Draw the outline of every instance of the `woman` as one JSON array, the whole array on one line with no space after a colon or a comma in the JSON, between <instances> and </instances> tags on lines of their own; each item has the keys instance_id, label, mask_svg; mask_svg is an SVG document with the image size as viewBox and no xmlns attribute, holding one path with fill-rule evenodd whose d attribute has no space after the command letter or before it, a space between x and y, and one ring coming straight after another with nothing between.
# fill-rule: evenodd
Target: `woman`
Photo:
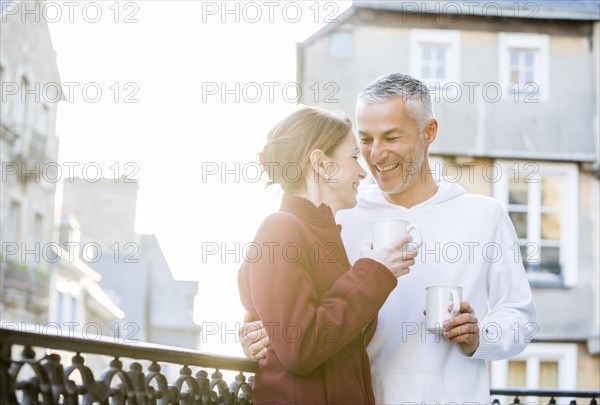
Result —
<instances>
[{"instance_id":1,"label":"woman","mask_svg":"<svg viewBox=\"0 0 600 405\"><path fill-rule=\"evenodd\" d=\"M349 119L318 108L302 107L280 121L270 132L260 160L269 177L269 184L279 184L284 192L280 211L267 217L258 230L253 243L239 272L238 282L242 302L251 317L263 320L270 342L265 358L261 360L254 379L253 398L255 404L374 404L368 358L365 349L367 326L375 320L378 311L397 283L397 278L407 273L416 253L402 256L399 252L403 239L379 251L366 250L353 266L348 261L334 217L336 211L355 207L358 184L367 175L358 162L359 153Z\"/></svg>"}]
</instances>

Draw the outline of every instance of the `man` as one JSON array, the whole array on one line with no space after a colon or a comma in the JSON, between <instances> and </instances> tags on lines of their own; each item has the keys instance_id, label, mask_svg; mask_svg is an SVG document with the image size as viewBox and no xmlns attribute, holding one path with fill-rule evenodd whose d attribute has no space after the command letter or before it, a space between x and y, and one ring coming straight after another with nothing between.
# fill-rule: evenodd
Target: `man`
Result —
<instances>
[{"instance_id":1,"label":"man","mask_svg":"<svg viewBox=\"0 0 600 405\"><path fill-rule=\"evenodd\" d=\"M371 222L377 218L394 217L406 219L420 228L424 241L410 275L400 280L379 313L377 329L368 347L374 392L378 404L425 403L489 403L489 380L485 361L510 358L524 350L534 328L535 310L528 281L518 253L518 240L510 219L498 203L491 198L468 194L458 185L434 179L428 160L428 148L437 136L438 122L434 117L431 100L426 85L408 75L393 73L378 79L359 93L356 113L361 152L376 183L360 189L357 206L353 209L339 212L336 219L342 226L342 238L351 262L355 260L365 244L369 242ZM425 332L425 288L432 285L458 285L463 287L463 299L459 313L445 324L443 337ZM265 338L244 348L258 359L269 339ZM245 337L252 342L261 331L256 331Z\"/></svg>"}]
</instances>

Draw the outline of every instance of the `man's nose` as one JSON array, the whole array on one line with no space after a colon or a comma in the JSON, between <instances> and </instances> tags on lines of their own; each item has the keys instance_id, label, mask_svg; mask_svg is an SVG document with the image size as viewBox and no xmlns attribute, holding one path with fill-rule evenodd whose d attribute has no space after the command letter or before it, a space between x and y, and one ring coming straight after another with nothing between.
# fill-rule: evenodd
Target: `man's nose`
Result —
<instances>
[{"instance_id":1,"label":"man's nose","mask_svg":"<svg viewBox=\"0 0 600 405\"><path fill-rule=\"evenodd\" d=\"M370 152L370 157L372 162L378 162L384 160L387 156L387 151L385 147L382 143L377 141L373 141L372 146Z\"/></svg>"}]
</instances>

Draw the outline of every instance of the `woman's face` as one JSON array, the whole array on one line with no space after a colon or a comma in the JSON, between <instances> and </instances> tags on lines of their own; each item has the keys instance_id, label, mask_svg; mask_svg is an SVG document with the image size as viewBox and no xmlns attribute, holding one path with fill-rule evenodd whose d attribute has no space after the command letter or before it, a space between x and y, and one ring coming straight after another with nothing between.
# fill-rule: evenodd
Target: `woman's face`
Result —
<instances>
[{"instance_id":1,"label":"woman's face","mask_svg":"<svg viewBox=\"0 0 600 405\"><path fill-rule=\"evenodd\" d=\"M335 149L332 156L326 156L323 162L323 168L327 176L321 177L323 202L332 207L334 213L338 210L351 208L355 206L359 182L366 177L366 173L359 163L360 151L356 143L355 137L352 131L349 131L342 143Z\"/></svg>"}]
</instances>

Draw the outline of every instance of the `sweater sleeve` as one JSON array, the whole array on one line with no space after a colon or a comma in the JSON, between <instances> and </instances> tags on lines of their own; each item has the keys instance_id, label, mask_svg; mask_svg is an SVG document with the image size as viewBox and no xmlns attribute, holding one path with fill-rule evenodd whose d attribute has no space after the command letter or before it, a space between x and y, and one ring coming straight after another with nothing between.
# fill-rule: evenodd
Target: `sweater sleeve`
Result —
<instances>
[{"instance_id":1,"label":"sweater sleeve","mask_svg":"<svg viewBox=\"0 0 600 405\"><path fill-rule=\"evenodd\" d=\"M537 331L536 316L536 311L529 282L519 252L518 239L512 223L504 210L498 204L497 223L494 239L501 253L499 260L491 263L489 268L487 283L489 311L483 320L480 320L480 342L478 348L472 357L487 360L497 360L510 358L522 352Z\"/></svg>"},{"instance_id":2,"label":"sweater sleeve","mask_svg":"<svg viewBox=\"0 0 600 405\"><path fill-rule=\"evenodd\" d=\"M352 268L334 281L329 289L319 295L311 271L328 271L326 260L314 261L309 252L310 241L303 241L298 226L267 218L257 235L254 242L260 245L277 240L277 247L268 254L263 253L260 259L244 263L241 270L245 275L245 289L250 296L243 300L246 307L252 306L264 324L275 352L285 368L296 375L307 375L359 335L369 322L376 317L378 311L397 283L396 278L384 265L370 259L359 259ZM298 257L297 246L302 250L299 260L294 260ZM296 246L287 253L284 246Z\"/></svg>"}]
</instances>

